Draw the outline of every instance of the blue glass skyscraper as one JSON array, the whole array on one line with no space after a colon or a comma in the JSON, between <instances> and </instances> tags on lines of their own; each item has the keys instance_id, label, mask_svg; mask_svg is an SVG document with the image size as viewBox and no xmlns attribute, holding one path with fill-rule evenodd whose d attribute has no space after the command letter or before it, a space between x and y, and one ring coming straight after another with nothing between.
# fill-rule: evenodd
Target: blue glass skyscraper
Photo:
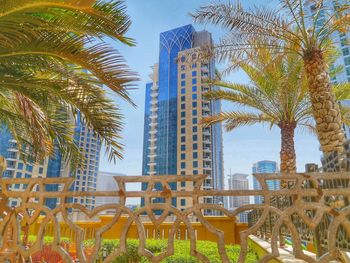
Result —
<instances>
[{"instance_id":1,"label":"blue glass skyscraper","mask_svg":"<svg viewBox=\"0 0 350 263\"><path fill-rule=\"evenodd\" d=\"M220 124L205 128L200 125L201 118L221 111L221 101L213 102L205 99L201 94L215 88L207 85L207 80L214 77L215 69L214 60L201 56L202 47L212 47L212 36L208 31L196 32L191 24L160 33L160 43L159 62L153 66L152 81L146 85L145 114L143 160L143 175L179 175L206 174L207 178L203 187L209 189L223 189L222 146L222 129ZM194 186L184 182L171 185L171 189L189 189ZM185 199L173 200L173 205L184 208L188 206L190 201ZM209 197L204 201L208 203L218 203L220 199ZM142 188L146 189L147 185L143 183Z\"/></svg>"},{"instance_id":2,"label":"blue glass skyscraper","mask_svg":"<svg viewBox=\"0 0 350 263\"><path fill-rule=\"evenodd\" d=\"M274 173L278 173L279 171L278 167L276 162L264 160L265 161L260 161L254 164L253 163L252 173L255 174ZM280 189L280 185L278 181L276 180L271 180L267 181L268 190L278 190ZM260 190L261 186L254 176L253 177L253 186L254 190ZM255 196L254 198L255 204L260 204L263 202L263 198L260 196Z\"/></svg>"}]
</instances>

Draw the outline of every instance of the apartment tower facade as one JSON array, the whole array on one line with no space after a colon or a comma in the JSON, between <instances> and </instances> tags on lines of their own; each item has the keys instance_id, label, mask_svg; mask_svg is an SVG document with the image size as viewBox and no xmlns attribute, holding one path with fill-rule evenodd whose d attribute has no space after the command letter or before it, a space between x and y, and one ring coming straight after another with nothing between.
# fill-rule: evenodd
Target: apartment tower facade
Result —
<instances>
[{"instance_id":1,"label":"apartment tower facade","mask_svg":"<svg viewBox=\"0 0 350 263\"><path fill-rule=\"evenodd\" d=\"M145 114L143 158L143 175L195 175L206 174L207 178L203 185L203 189L223 189L223 162L222 139L222 129L220 124L210 127L204 127L199 123L203 117L221 112L221 103L207 100L202 95L214 87L207 86L207 80L214 78L215 70L214 60L203 56L203 49L212 47L212 38L210 33L206 31L196 32L192 25L187 25L160 34L160 43L159 62L152 67L151 82L146 85ZM182 209L191 205L191 198L180 198L173 201L173 205ZM188 182L182 182L169 186L174 190L189 190L193 188L193 184ZM203 201L207 203L218 203L222 202L221 198L207 197ZM142 190L146 189L148 185L142 184Z\"/></svg>"}]
</instances>

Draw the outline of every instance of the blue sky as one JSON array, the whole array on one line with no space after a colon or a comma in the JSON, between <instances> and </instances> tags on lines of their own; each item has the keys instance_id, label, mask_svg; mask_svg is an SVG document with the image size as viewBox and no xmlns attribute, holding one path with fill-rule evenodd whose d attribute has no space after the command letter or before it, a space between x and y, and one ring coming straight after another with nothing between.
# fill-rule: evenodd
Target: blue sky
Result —
<instances>
[{"instance_id":1,"label":"blue sky","mask_svg":"<svg viewBox=\"0 0 350 263\"><path fill-rule=\"evenodd\" d=\"M159 49L159 34L164 31L193 22L187 13L211 1L204 0L127 0L128 11L133 22L128 36L135 38L138 46L132 48L123 46L118 43L114 45L124 56L131 68L140 74L140 80L137 84L137 89L130 92L131 96L138 106L136 109L126 104L120 99L114 98L122 107L125 118L125 125L123 142L125 146L124 160L118 161L115 165L108 162L106 157L102 157L99 170L126 174L130 175L140 175L142 168L142 156L145 83L149 81L150 67L157 61ZM253 163L262 160L268 160L279 161L280 137L279 130L257 125L252 127L240 128L230 133L224 132L224 162L225 176L231 171L250 174ZM300 172L304 171L304 164L310 162L319 163L321 154L316 138L310 135L297 132L296 137L297 165ZM206 29L213 33L214 41L218 40L224 33L218 28L194 24L197 30ZM234 82L246 83L249 81L244 74L237 72L228 76L227 80ZM244 0L245 5L258 4L263 1L251 0ZM223 102L223 109L231 109L231 105Z\"/></svg>"}]
</instances>

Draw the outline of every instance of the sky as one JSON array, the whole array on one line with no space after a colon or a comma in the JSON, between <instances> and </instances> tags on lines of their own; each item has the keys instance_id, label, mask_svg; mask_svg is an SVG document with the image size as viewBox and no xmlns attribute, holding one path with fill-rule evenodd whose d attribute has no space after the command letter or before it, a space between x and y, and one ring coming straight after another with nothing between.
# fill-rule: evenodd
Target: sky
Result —
<instances>
[{"instance_id":1,"label":"sky","mask_svg":"<svg viewBox=\"0 0 350 263\"><path fill-rule=\"evenodd\" d=\"M126 0L127 9L132 21L131 28L127 35L135 39L137 43L136 47L127 47L113 41L113 46L118 49L125 58L131 69L139 74L140 81L136 83L136 89L130 92L131 97L138 106L134 108L118 98L114 97L115 101L121 106L125 119L125 124L122 143L125 145L124 159L119 161L115 164L109 163L103 153L100 163L100 170L131 175L141 175L142 167L143 134L144 116L145 84L150 81L148 76L151 72L151 66L158 61L159 45L159 33L194 22L188 14L197 8L210 2L206 0ZM251 174L252 164L262 160L270 160L279 162L280 140L280 134L278 129L260 125L241 128L229 133L224 132L223 136L224 142L224 170L225 176L231 172ZM297 166L299 171L303 172L306 163L320 163L321 152L319 150L319 144L315 137L305 133L297 132L296 137ZM224 33L220 28L216 27L193 24L197 31L206 29L213 34L214 41L218 41ZM249 83L248 78L241 72L235 72L226 78L229 82ZM244 0L245 5L260 4L267 1L249 0ZM228 110L234 108L230 104L223 102L223 109Z\"/></svg>"}]
</instances>

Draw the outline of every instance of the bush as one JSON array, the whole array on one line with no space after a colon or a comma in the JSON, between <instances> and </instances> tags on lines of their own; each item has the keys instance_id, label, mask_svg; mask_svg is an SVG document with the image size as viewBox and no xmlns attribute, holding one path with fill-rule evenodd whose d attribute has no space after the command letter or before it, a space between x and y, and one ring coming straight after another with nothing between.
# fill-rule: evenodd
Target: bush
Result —
<instances>
[{"instance_id":1,"label":"bush","mask_svg":"<svg viewBox=\"0 0 350 263\"><path fill-rule=\"evenodd\" d=\"M174 255L171 256L163 260L162 263L199 263L200 261L190 255L190 241L178 240L174 240ZM139 240L127 240L127 253L117 257L111 263L151 263L148 259L138 254ZM197 251L205 255L211 263L221 263L222 261L219 255L216 242L207 241L197 241ZM149 240L146 241L146 249L157 255L161 253L167 249L168 241L166 240ZM102 259L103 251L108 255L114 252L118 248L120 243L119 240L110 240L104 239L102 242L102 246L99 253L99 258ZM240 246L227 245L226 249L229 259L233 262L237 262L240 251ZM245 263L250 263L257 262L258 260L257 254L253 251L249 249ZM87 249L93 247L95 243L94 240L86 240L83 245ZM52 244L53 238L49 237L45 237L44 242L46 244ZM70 242L69 238L61 238L61 243L65 243ZM29 240L34 241L36 237L30 237Z\"/></svg>"}]
</instances>

